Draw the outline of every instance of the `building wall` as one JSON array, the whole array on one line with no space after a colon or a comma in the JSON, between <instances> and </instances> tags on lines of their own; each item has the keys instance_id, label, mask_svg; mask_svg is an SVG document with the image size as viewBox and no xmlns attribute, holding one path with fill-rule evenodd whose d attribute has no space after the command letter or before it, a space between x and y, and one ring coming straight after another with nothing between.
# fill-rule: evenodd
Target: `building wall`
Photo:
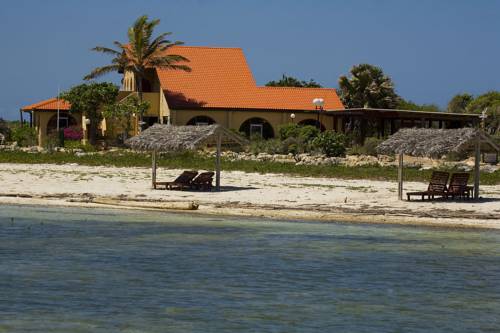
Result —
<instances>
[{"instance_id":1,"label":"building wall","mask_svg":"<svg viewBox=\"0 0 500 333\"><path fill-rule=\"evenodd\" d=\"M269 122L272 127L275 134L277 133L280 125L291 123L298 123L305 120L317 121L317 115L315 112L297 111L281 111L277 112L273 111L251 110L238 111L218 110L171 110L172 118L172 124L177 125L185 125L193 118L197 116L206 116L212 118L216 123L228 128L238 130L245 121L252 118L261 118ZM320 115L320 123L327 129L333 129L333 124L332 117L325 115ZM290 118L290 114L295 114L295 119Z\"/></svg>"},{"instance_id":2,"label":"building wall","mask_svg":"<svg viewBox=\"0 0 500 333\"><path fill-rule=\"evenodd\" d=\"M57 111L34 111L34 120L33 125L35 126L37 133L37 137L38 145L43 147L47 142L48 137L47 134L47 127L48 123L53 116L57 116ZM77 122L77 126L81 126L82 119L81 114L71 113L71 114L76 121Z\"/></svg>"}]
</instances>

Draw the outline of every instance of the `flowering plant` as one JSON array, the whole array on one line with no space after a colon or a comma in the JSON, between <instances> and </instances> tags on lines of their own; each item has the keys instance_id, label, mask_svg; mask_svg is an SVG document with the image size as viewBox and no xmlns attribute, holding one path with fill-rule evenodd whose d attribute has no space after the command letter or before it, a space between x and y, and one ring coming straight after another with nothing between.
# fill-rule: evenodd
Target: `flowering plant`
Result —
<instances>
[{"instance_id":1,"label":"flowering plant","mask_svg":"<svg viewBox=\"0 0 500 333\"><path fill-rule=\"evenodd\" d=\"M71 126L73 127L68 127L63 130L64 136L65 139L70 140L81 140L83 136L83 129L77 126Z\"/></svg>"}]
</instances>

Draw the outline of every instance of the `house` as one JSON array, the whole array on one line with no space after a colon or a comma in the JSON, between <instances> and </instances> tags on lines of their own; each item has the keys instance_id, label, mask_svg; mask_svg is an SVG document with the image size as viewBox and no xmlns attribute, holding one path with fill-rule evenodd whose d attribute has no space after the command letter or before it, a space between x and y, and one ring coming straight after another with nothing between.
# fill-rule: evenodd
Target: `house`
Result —
<instances>
[{"instance_id":1,"label":"house","mask_svg":"<svg viewBox=\"0 0 500 333\"><path fill-rule=\"evenodd\" d=\"M177 125L201 125L217 123L229 128L251 135L259 135L265 138L276 137L280 125L294 122L298 124L313 125L323 130L330 129L345 132L358 128L367 135L382 135L392 133L401 127L419 126L426 127L460 127L472 125L476 122L478 116L414 111L365 109L345 110L343 105L335 89L325 88L266 87L257 85L241 48L180 46L174 46L166 52L181 55L189 59L190 72L157 68L148 70L142 83L144 99L151 104L143 119L146 127L156 123L167 123ZM22 111L31 113L31 124L37 128L40 146L44 143L48 134L57 127L57 111L59 108L59 128L74 125L86 126L82 116L71 112L69 103L55 99L52 99L23 107ZM132 93L136 93L136 81L132 72L124 72L123 77L120 98ZM313 104L313 99L321 99L325 103L319 108ZM136 117L134 131L133 135L137 133L138 126ZM106 133L107 136L114 137L117 133ZM375 133L371 133L368 128L376 129Z\"/></svg>"}]
</instances>

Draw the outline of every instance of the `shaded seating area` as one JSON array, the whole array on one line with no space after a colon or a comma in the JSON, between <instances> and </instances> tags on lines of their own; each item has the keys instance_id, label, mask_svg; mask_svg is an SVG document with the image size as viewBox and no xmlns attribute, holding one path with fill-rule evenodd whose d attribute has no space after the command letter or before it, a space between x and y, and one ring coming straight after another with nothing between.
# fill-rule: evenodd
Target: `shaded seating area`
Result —
<instances>
[{"instance_id":1,"label":"shaded seating area","mask_svg":"<svg viewBox=\"0 0 500 333\"><path fill-rule=\"evenodd\" d=\"M244 145L248 143L248 141L218 124L203 126L175 126L171 125L155 124L138 135L127 140L126 144L134 150L143 151L148 151L152 153L152 187L156 189L164 186L169 189L178 188L182 189L186 188L199 189L212 189L213 176L215 175L215 187L216 191L220 191L221 151L222 143L233 143ZM158 155L162 153L177 152L189 150L195 150L208 145L213 145L216 147L215 166L215 172L200 173L200 175L194 174L182 174L175 180L171 182L157 182L156 178L158 165L157 160Z\"/></svg>"},{"instance_id":2,"label":"shaded seating area","mask_svg":"<svg viewBox=\"0 0 500 333\"><path fill-rule=\"evenodd\" d=\"M420 196L422 201L425 200L426 195L429 200L434 200L436 197L456 199L456 198L463 199L471 199L473 195L473 187L468 185L469 177L470 177L469 173L453 173L450 180L449 172L437 171L433 171L427 190L419 192L406 192L407 200L410 201L412 196ZM448 185L449 178L450 181Z\"/></svg>"},{"instance_id":3,"label":"shaded seating area","mask_svg":"<svg viewBox=\"0 0 500 333\"><path fill-rule=\"evenodd\" d=\"M168 182L159 182L157 181L153 182L153 188L156 189L160 189L163 185L165 189L173 190L171 189L182 189L180 190L191 187L192 180L198 175L198 171L184 171L182 174L177 177L174 181Z\"/></svg>"},{"instance_id":4,"label":"shaded seating area","mask_svg":"<svg viewBox=\"0 0 500 333\"><path fill-rule=\"evenodd\" d=\"M432 174L428 187L426 191L416 192L407 192L407 199L409 202L412 196L420 196L421 200L425 200L425 196L427 196L429 200L435 198L436 196L445 197L447 196L447 185L449 177L449 172L435 171Z\"/></svg>"},{"instance_id":5,"label":"shaded seating area","mask_svg":"<svg viewBox=\"0 0 500 333\"><path fill-rule=\"evenodd\" d=\"M213 178L214 176L214 172L202 172L204 173L200 173L197 177L192 180L191 184L191 188L197 190L204 190L208 191L212 189Z\"/></svg>"},{"instance_id":6,"label":"shaded seating area","mask_svg":"<svg viewBox=\"0 0 500 333\"><path fill-rule=\"evenodd\" d=\"M198 171L192 170L184 171L173 181L167 182L156 181L152 184L154 189L161 189L176 190L182 190L186 189L201 190L210 191L213 187L213 179L215 173L211 171L207 172L203 172L198 174Z\"/></svg>"},{"instance_id":7,"label":"shaded seating area","mask_svg":"<svg viewBox=\"0 0 500 333\"><path fill-rule=\"evenodd\" d=\"M456 198L469 199L473 196L474 188L468 185L469 177L470 177L469 173L453 173L451 177L447 192L447 197Z\"/></svg>"},{"instance_id":8,"label":"shaded seating area","mask_svg":"<svg viewBox=\"0 0 500 333\"><path fill-rule=\"evenodd\" d=\"M498 154L500 147L494 142L490 136L480 129L474 128L446 129L416 128L401 129L379 145L377 149L379 154L391 155L398 155L398 197L401 201L403 197L404 169L404 155L418 157L441 158L447 155L453 154L468 155L473 154L475 158L474 173L474 186L469 186L468 181L471 176L467 173L456 173L451 176L449 185L445 185L445 189L442 188L445 176L444 174L433 174L427 190L422 192L410 192L408 198L414 195L419 195L423 199L426 195L432 198L438 195L447 198L470 198L479 199L481 153L489 152Z\"/></svg>"}]
</instances>

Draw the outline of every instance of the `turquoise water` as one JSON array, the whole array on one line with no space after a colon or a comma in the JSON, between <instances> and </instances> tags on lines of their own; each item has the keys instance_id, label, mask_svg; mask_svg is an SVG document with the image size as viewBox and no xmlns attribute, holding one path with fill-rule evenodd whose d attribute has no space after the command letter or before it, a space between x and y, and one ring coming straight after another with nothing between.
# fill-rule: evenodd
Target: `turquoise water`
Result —
<instances>
[{"instance_id":1,"label":"turquoise water","mask_svg":"<svg viewBox=\"0 0 500 333\"><path fill-rule=\"evenodd\" d=\"M43 208L0 206L0 332L473 332L500 332L500 233L491 231L466 231L388 226L281 222L235 218L216 218L159 213L110 210Z\"/></svg>"}]
</instances>

